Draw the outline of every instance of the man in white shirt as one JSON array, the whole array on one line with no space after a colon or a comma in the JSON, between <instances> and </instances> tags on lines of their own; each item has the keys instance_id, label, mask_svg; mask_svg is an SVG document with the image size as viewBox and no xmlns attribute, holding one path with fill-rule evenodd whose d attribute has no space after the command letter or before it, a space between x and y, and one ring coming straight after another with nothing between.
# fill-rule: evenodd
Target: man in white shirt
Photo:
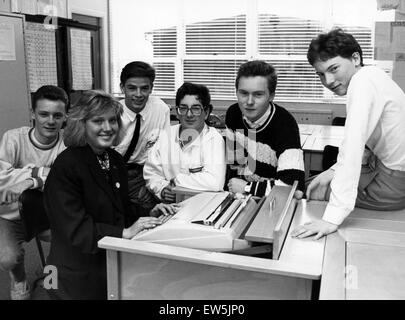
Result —
<instances>
[{"instance_id":1,"label":"man in white shirt","mask_svg":"<svg viewBox=\"0 0 405 320\"><path fill-rule=\"evenodd\" d=\"M146 63L141 61L135 61L126 65L123 69L120 76L121 88L126 98L120 101L123 105L122 126L120 142L116 149L124 158L127 165L129 180L129 195L132 202L138 205L141 212L144 208L146 213L156 205L156 200L146 187L143 175L143 167L147 158L150 149L158 139L161 130L166 130L170 125L170 108L159 98L151 95L155 78L155 69Z\"/></svg>"},{"instance_id":2,"label":"man in white shirt","mask_svg":"<svg viewBox=\"0 0 405 320\"><path fill-rule=\"evenodd\" d=\"M148 188L163 202L175 202L175 196L172 186L179 186L190 189L205 191L222 191L224 186L226 169L224 139L216 129L208 126L205 122L212 109L209 91L206 86L185 82L178 90L176 96L176 109L180 124L171 127L167 134L162 134L150 152L144 167L144 177Z\"/></svg>"},{"instance_id":3,"label":"man in white shirt","mask_svg":"<svg viewBox=\"0 0 405 320\"><path fill-rule=\"evenodd\" d=\"M405 207L405 94L397 84L383 71L373 66L363 66L362 49L353 36L339 29L335 29L312 40L307 54L308 60L315 69L321 80L323 85L339 96L347 95L347 117L345 125L345 136L339 151L337 162L333 167L317 176L308 186L306 194L308 199L329 200L328 204L322 219L301 226L294 230L292 235L299 238L315 235L315 240L336 231L338 227L350 213L355 206L373 210L397 210Z\"/></svg>"},{"instance_id":4,"label":"man in white shirt","mask_svg":"<svg viewBox=\"0 0 405 320\"><path fill-rule=\"evenodd\" d=\"M7 131L0 140L0 270L5 270L9 272L11 277L10 294L12 300L25 300L30 298L30 289L26 279L24 263L24 250L22 244L25 240L23 227L20 217L18 206L18 199L22 192L28 189L42 189L51 166L59 153L65 149L61 129L66 117L66 111L68 103L68 97L65 91L61 88L49 85L38 89L33 96L32 118L34 122L34 128L25 126Z\"/></svg>"}]
</instances>

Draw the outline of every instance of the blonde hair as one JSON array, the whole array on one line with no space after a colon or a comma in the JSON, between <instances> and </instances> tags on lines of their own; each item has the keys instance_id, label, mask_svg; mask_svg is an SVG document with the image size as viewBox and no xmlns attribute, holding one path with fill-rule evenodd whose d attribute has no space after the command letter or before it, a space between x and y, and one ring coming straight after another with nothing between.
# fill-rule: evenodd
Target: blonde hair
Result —
<instances>
[{"instance_id":1,"label":"blonde hair","mask_svg":"<svg viewBox=\"0 0 405 320\"><path fill-rule=\"evenodd\" d=\"M120 132L122 126L121 117L123 110L122 105L110 95L101 90L90 90L82 93L75 103L71 107L68 114L66 126L64 130L64 142L67 147L72 146L83 146L87 144L86 138L85 125L87 120L96 115L103 114L111 110L113 110L116 116ZM119 131L113 145L117 145L118 143Z\"/></svg>"}]
</instances>

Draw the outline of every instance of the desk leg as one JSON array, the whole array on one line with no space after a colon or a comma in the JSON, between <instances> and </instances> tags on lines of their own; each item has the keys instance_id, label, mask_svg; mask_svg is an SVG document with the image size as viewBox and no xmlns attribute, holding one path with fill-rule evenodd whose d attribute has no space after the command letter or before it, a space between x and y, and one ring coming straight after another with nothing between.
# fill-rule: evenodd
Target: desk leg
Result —
<instances>
[{"instance_id":1,"label":"desk leg","mask_svg":"<svg viewBox=\"0 0 405 320\"><path fill-rule=\"evenodd\" d=\"M108 300L118 300L120 299L119 292L119 283L118 278L119 274L118 263L118 252L116 251L111 250L107 250L107 287L108 293L107 291L108 297L107 295Z\"/></svg>"},{"instance_id":2,"label":"desk leg","mask_svg":"<svg viewBox=\"0 0 405 320\"><path fill-rule=\"evenodd\" d=\"M310 173L311 165L311 156L310 152L306 151L304 151L304 160L305 176L305 180L308 179Z\"/></svg>"}]
</instances>

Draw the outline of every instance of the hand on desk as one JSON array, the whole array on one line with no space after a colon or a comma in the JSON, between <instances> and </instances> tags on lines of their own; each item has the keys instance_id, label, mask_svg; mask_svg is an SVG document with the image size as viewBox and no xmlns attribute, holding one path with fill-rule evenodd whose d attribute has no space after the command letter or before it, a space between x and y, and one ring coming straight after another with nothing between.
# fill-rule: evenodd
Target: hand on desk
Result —
<instances>
[{"instance_id":1,"label":"hand on desk","mask_svg":"<svg viewBox=\"0 0 405 320\"><path fill-rule=\"evenodd\" d=\"M307 188L306 195L307 200L316 200L327 201L329 200L330 188L330 184L334 176L334 170L330 168L330 169L327 170L321 173L313 179L310 183Z\"/></svg>"},{"instance_id":2,"label":"hand on desk","mask_svg":"<svg viewBox=\"0 0 405 320\"><path fill-rule=\"evenodd\" d=\"M245 187L247 184L248 183L244 180L237 178L232 178L228 183L228 190L233 193L245 193Z\"/></svg>"},{"instance_id":3,"label":"hand on desk","mask_svg":"<svg viewBox=\"0 0 405 320\"><path fill-rule=\"evenodd\" d=\"M125 239L129 239L133 238L136 234L145 229L149 229L153 228L162 223L161 220L155 217L140 217L139 219L128 228L124 228L122 236Z\"/></svg>"},{"instance_id":4,"label":"hand on desk","mask_svg":"<svg viewBox=\"0 0 405 320\"><path fill-rule=\"evenodd\" d=\"M322 238L322 237L337 231L338 227L338 225L333 224L323 220L314 220L298 227L294 230L292 231L291 236L297 238L305 238L315 234L314 240L317 240Z\"/></svg>"},{"instance_id":5,"label":"hand on desk","mask_svg":"<svg viewBox=\"0 0 405 320\"><path fill-rule=\"evenodd\" d=\"M303 197L303 192L299 190L296 190L294 193L294 198L298 200L301 200Z\"/></svg>"}]
</instances>

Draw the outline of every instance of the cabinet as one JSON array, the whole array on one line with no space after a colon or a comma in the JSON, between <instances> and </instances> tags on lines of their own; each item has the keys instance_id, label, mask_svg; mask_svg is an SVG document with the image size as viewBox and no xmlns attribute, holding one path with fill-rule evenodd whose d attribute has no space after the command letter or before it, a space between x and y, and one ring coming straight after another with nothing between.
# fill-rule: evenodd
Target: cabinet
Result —
<instances>
[{"instance_id":1,"label":"cabinet","mask_svg":"<svg viewBox=\"0 0 405 320\"><path fill-rule=\"evenodd\" d=\"M0 137L6 131L13 128L22 126L29 125L30 115L30 100L27 77L26 66L26 54L24 46L24 16L16 14L0 13L0 79ZM6 57L7 53L10 56Z\"/></svg>"}]
</instances>

